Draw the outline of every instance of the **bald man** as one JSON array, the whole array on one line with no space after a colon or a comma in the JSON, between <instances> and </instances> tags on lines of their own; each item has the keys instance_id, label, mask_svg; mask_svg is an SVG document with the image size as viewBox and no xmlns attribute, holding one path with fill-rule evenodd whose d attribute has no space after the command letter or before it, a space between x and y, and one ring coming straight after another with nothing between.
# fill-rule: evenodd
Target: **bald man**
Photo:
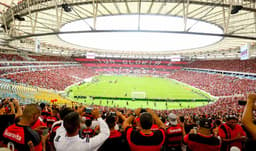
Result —
<instances>
[{"instance_id":1,"label":"bald man","mask_svg":"<svg viewBox=\"0 0 256 151\"><path fill-rule=\"evenodd\" d=\"M35 150L35 148L41 141L41 139L38 133L32 130L30 127L31 126L36 122L41 113L41 111L38 105L34 104L28 104L30 105L26 105L26 106L20 121L6 128L3 134L4 143L6 146L9 145L13 145L17 151L31 150Z\"/></svg>"}]
</instances>

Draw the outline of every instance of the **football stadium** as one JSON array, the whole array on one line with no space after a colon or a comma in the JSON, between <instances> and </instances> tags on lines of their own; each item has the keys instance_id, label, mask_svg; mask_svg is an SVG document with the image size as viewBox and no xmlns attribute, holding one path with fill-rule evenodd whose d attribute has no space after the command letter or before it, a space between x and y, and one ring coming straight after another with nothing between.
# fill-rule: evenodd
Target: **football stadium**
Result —
<instances>
[{"instance_id":1,"label":"football stadium","mask_svg":"<svg viewBox=\"0 0 256 151\"><path fill-rule=\"evenodd\" d=\"M103 0L0 0L0 150L25 151L118 151L122 150L133 151L249 151L255 150L256 130L255 120L256 100L256 4L255 0Z\"/></svg>"}]
</instances>

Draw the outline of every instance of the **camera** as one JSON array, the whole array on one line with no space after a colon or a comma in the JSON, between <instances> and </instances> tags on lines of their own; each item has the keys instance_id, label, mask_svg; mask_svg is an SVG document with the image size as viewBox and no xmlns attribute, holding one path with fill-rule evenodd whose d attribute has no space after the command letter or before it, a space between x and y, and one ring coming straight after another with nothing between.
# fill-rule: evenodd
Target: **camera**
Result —
<instances>
[{"instance_id":1,"label":"camera","mask_svg":"<svg viewBox=\"0 0 256 151\"><path fill-rule=\"evenodd\" d=\"M180 122L184 123L185 119L184 116L180 116L180 118L179 116Z\"/></svg>"},{"instance_id":2,"label":"camera","mask_svg":"<svg viewBox=\"0 0 256 151\"><path fill-rule=\"evenodd\" d=\"M238 104L243 106L246 105L247 102L243 100L238 100Z\"/></svg>"},{"instance_id":3,"label":"camera","mask_svg":"<svg viewBox=\"0 0 256 151\"><path fill-rule=\"evenodd\" d=\"M140 112L141 113L147 112L146 109L142 108Z\"/></svg>"},{"instance_id":4,"label":"camera","mask_svg":"<svg viewBox=\"0 0 256 151\"><path fill-rule=\"evenodd\" d=\"M4 107L6 112L9 113L11 110L11 106L10 108L9 102L11 102L15 99L13 98L10 99L6 98L2 100L1 101L1 106Z\"/></svg>"},{"instance_id":5,"label":"camera","mask_svg":"<svg viewBox=\"0 0 256 151\"><path fill-rule=\"evenodd\" d=\"M88 107L86 108L85 109L85 113L90 114L91 114L92 110L92 108Z\"/></svg>"},{"instance_id":6,"label":"camera","mask_svg":"<svg viewBox=\"0 0 256 151\"><path fill-rule=\"evenodd\" d=\"M193 127L194 133L195 134L197 134L197 127Z\"/></svg>"},{"instance_id":7,"label":"camera","mask_svg":"<svg viewBox=\"0 0 256 151\"><path fill-rule=\"evenodd\" d=\"M13 102L14 98L12 98L8 100L11 102Z\"/></svg>"},{"instance_id":8,"label":"camera","mask_svg":"<svg viewBox=\"0 0 256 151\"><path fill-rule=\"evenodd\" d=\"M48 128L43 128L42 131L42 135L45 136L48 134L49 130Z\"/></svg>"},{"instance_id":9,"label":"camera","mask_svg":"<svg viewBox=\"0 0 256 151\"><path fill-rule=\"evenodd\" d=\"M110 112L110 116L116 116L116 112Z\"/></svg>"}]
</instances>

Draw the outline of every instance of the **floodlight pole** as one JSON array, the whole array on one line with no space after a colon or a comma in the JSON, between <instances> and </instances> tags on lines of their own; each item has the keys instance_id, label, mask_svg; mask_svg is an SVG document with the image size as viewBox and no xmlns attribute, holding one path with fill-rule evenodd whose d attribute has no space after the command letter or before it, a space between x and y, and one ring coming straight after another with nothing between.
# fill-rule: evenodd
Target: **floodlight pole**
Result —
<instances>
[{"instance_id":1,"label":"floodlight pole","mask_svg":"<svg viewBox=\"0 0 256 151\"><path fill-rule=\"evenodd\" d=\"M93 30L96 30L96 23L98 8L98 3L97 1L95 5L95 0L93 0L93 4L92 2L93 8L93 20L94 18L93 26Z\"/></svg>"},{"instance_id":2,"label":"floodlight pole","mask_svg":"<svg viewBox=\"0 0 256 151\"><path fill-rule=\"evenodd\" d=\"M26 0L27 2L27 8L29 13L30 19L31 27L33 27L33 20L31 14L30 6L30 2L29 1L31 0Z\"/></svg>"},{"instance_id":3,"label":"floodlight pole","mask_svg":"<svg viewBox=\"0 0 256 151\"><path fill-rule=\"evenodd\" d=\"M228 15L226 19L226 12L223 5L223 8L222 6L223 19L224 29L224 33L228 33L228 29L230 17L231 12L232 8L232 3L231 3L228 9Z\"/></svg>"},{"instance_id":4,"label":"floodlight pole","mask_svg":"<svg viewBox=\"0 0 256 151\"><path fill-rule=\"evenodd\" d=\"M34 34L35 33L35 29L37 22L38 12L36 12L35 17L34 23L32 27L32 33ZM32 21L32 18L31 19Z\"/></svg>"},{"instance_id":5,"label":"floodlight pole","mask_svg":"<svg viewBox=\"0 0 256 151\"><path fill-rule=\"evenodd\" d=\"M255 27L255 33L256 31L256 12L254 12L254 16L255 24L254 23Z\"/></svg>"},{"instance_id":6,"label":"floodlight pole","mask_svg":"<svg viewBox=\"0 0 256 151\"><path fill-rule=\"evenodd\" d=\"M139 4L138 9L138 30L140 30L140 26L141 12L141 0L139 0L138 6Z\"/></svg>"},{"instance_id":7,"label":"floodlight pole","mask_svg":"<svg viewBox=\"0 0 256 151\"><path fill-rule=\"evenodd\" d=\"M184 0L183 3L183 11L184 25L184 31L188 30L187 29L187 20L188 12L190 1L191 0L187 0L187 1L186 5Z\"/></svg>"},{"instance_id":8,"label":"floodlight pole","mask_svg":"<svg viewBox=\"0 0 256 151\"><path fill-rule=\"evenodd\" d=\"M59 29L60 25L59 17L58 12L58 2L59 1L55 0L55 4L56 16L57 29Z\"/></svg>"}]
</instances>

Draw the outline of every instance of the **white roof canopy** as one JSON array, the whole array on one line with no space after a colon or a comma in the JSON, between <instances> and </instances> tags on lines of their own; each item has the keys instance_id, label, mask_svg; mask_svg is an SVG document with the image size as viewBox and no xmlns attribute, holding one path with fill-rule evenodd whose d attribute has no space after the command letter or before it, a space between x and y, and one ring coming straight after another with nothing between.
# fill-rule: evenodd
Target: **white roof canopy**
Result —
<instances>
[{"instance_id":1,"label":"white roof canopy","mask_svg":"<svg viewBox=\"0 0 256 151\"><path fill-rule=\"evenodd\" d=\"M227 50L236 49L247 43L254 44L256 40L256 6L254 1L240 0L226 0L222 1L208 0L175 0L171 1L161 0L157 1L147 0L143 1L129 0L121 0L115 1L103 0L99 1L77 0L67 0L64 4L63 0L24 0L18 4L18 0L4 0L0 5L1 18L0 23L2 32L0 39L6 41L1 45L10 46L16 48L28 48L33 50L34 40L38 39L41 44L42 52L55 51L64 54L83 54L88 51L100 54L149 55L167 55L197 53L209 53L221 50ZM208 33L209 34L214 33L212 28L207 28L207 31L194 31L198 26L201 20L215 26L220 27L224 31L218 36L224 36L221 38L212 44L208 43L204 45L196 44L200 48L190 47L184 47L180 44L180 49L175 48L163 48L156 51L146 51L146 49L136 49L136 51L124 48L122 50L109 47L95 47L86 45L82 46L63 41L58 35L62 26L75 21L85 19L84 24L90 24L88 31L95 32L99 28L102 16L124 16L131 15L140 16L140 24L136 24L136 32L143 30L143 16L149 16L150 15L167 17L174 16L181 18L180 23L183 25L178 25L181 29L179 35L186 33L193 36L199 41L198 34ZM237 5L244 7L235 14L231 14ZM155 31L163 30L162 25L152 23L149 25L156 25ZM112 41L114 46L117 41L116 35ZM129 43L129 39L123 38L123 43ZM163 43L167 43L165 37L155 39L162 39ZM86 29L81 28L73 30L85 31ZM164 31L172 32L176 30L165 29ZM199 21L191 24L191 19ZM67 8L71 8L71 12L66 12ZM100 46L102 42L95 43ZM65 36L71 34L65 32ZM189 41L186 38L183 42ZM153 39L150 43L156 42ZM114 21L108 24L114 24ZM110 29L114 31L118 29ZM89 33L84 31L84 34ZM108 27L106 25L102 27ZM160 22L156 20L155 22Z\"/></svg>"}]
</instances>

